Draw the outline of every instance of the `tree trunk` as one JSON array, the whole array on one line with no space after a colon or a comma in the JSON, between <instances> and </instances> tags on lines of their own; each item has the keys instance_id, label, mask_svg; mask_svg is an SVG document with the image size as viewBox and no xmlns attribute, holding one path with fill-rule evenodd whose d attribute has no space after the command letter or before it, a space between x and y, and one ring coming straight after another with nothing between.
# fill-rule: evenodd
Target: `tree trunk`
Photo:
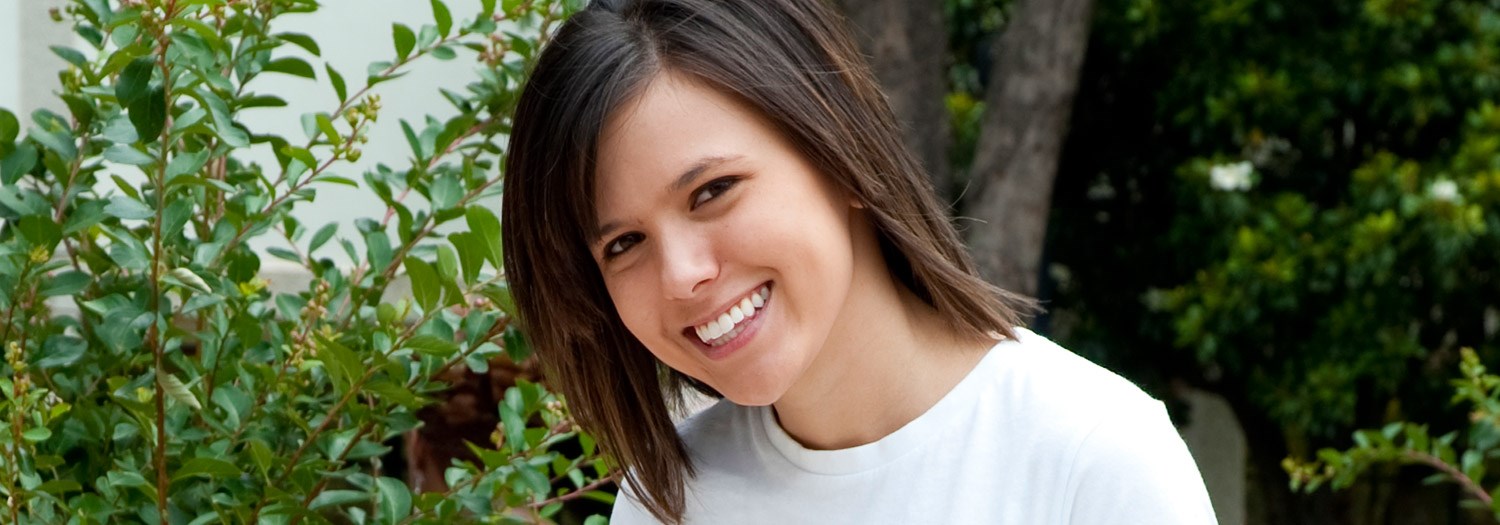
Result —
<instances>
[{"instance_id":1,"label":"tree trunk","mask_svg":"<svg viewBox=\"0 0 1500 525\"><path fill-rule=\"evenodd\" d=\"M861 50L870 57L873 71L888 99L897 118L904 126L904 136L926 169L941 199L952 190L949 165L950 129L945 100L947 89L945 66L947 32L942 11L942 2L937 0L836 0L837 6L849 20Z\"/></svg>"},{"instance_id":2,"label":"tree trunk","mask_svg":"<svg viewBox=\"0 0 1500 525\"><path fill-rule=\"evenodd\" d=\"M1032 296L1037 292L1053 183L1087 46L1093 0L1016 0L1009 20L993 51L996 61L985 98L985 114L978 141L972 173L978 189L967 202L963 215L980 220L967 231L970 248L985 279L1010 291Z\"/></svg>"}]
</instances>

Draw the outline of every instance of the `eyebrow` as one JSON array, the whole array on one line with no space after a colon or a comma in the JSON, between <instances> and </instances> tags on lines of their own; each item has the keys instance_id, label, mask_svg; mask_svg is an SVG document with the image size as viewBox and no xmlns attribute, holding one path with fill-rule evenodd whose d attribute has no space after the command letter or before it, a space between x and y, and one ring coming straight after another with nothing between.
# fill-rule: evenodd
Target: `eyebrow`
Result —
<instances>
[{"instance_id":1,"label":"eyebrow","mask_svg":"<svg viewBox=\"0 0 1500 525\"><path fill-rule=\"evenodd\" d=\"M689 186L699 177L711 169L726 163L741 159L742 155L708 155L700 158L680 174L667 188L667 193L675 193L681 191ZM620 221L611 221L598 226L591 238L591 245L596 243L622 227Z\"/></svg>"}]
</instances>

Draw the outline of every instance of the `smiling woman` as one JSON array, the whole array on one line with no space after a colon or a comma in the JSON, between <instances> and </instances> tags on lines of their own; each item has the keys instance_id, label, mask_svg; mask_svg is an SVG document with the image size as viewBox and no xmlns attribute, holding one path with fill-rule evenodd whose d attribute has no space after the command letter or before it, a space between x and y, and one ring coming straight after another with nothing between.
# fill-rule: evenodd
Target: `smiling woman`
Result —
<instances>
[{"instance_id":1,"label":"smiling woman","mask_svg":"<svg viewBox=\"0 0 1500 525\"><path fill-rule=\"evenodd\" d=\"M1033 304L981 281L900 134L889 108L835 15L817 0L598 0L565 24L544 52L518 105L508 157L503 221L507 274L534 347L580 420L627 471L615 512L616 524L645 521L734 523L801 522L1197 523L1213 521L1200 477L1159 404L1127 382L1019 327ZM675 430L668 413L688 386L724 399Z\"/></svg>"}]
</instances>

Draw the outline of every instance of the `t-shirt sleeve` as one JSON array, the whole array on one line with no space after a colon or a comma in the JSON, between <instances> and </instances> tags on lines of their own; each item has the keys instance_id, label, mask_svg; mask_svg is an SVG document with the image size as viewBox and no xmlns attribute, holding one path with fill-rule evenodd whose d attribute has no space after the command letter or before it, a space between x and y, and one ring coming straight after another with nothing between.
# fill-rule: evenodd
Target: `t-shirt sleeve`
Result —
<instances>
[{"instance_id":1,"label":"t-shirt sleeve","mask_svg":"<svg viewBox=\"0 0 1500 525\"><path fill-rule=\"evenodd\" d=\"M609 521L610 525L646 525L658 523L651 513L641 504L635 494L626 481L622 479L619 484L620 488L616 496Z\"/></svg>"},{"instance_id":2,"label":"t-shirt sleeve","mask_svg":"<svg viewBox=\"0 0 1500 525\"><path fill-rule=\"evenodd\" d=\"M1065 522L1074 525L1216 525L1216 518L1201 475L1184 442L1174 427L1161 403L1153 400L1107 416L1080 443L1069 477L1068 490L1073 495L1070 516Z\"/></svg>"}]
</instances>

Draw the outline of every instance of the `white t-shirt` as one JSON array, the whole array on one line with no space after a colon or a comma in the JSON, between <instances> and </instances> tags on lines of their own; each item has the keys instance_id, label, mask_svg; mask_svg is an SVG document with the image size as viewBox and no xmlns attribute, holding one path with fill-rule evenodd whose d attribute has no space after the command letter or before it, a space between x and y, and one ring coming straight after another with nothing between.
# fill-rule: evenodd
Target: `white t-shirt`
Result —
<instances>
[{"instance_id":1,"label":"white t-shirt","mask_svg":"<svg viewBox=\"0 0 1500 525\"><path fill-rule=\"evenodd\" d=\"M770 407L745 407L722 401L682 424L679 429L698 471L687 483L685 519L687 523L777 525L809 523L913 524L1202 525L1217 522L1200 473L1162 405L1128 381L1025 329L1017 329L1018 340L998 343L965 378L924 414L877 442L841 450L810 450L800 445L779 426ZM616 525L656 522L626 487L615 505L611 522Z\"/></svg>"}]
</instances>

